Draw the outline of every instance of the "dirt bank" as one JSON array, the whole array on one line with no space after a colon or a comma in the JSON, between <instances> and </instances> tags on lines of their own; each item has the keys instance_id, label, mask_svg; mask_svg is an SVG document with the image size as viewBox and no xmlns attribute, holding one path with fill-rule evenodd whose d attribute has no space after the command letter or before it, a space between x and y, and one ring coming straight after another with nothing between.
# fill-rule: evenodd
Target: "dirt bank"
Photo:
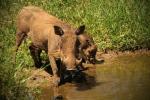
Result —
<instances>
[{"instance_id":1,"label":"dirt bank","mask_svg":"<svg viewBox=\"0 0 150 100\"><path fill-rule=\"evenodd\" d=\"M107 53L99 52L97 54L97 58L104 59L106 60L115 58L119 56L130 55L130 56L143 55L150 55L150 50L142 49L141 50L129 51L120 52L116 51L108 51Z\"/></svg>"}]
</instances>

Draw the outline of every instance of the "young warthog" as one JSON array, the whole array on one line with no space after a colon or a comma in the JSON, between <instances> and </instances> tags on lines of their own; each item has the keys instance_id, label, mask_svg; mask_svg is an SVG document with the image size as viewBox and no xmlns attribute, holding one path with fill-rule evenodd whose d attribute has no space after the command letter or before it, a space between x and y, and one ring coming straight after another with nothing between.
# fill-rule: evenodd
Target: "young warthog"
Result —
<instances>
[{"instance_id":1,"label":"young warthog","mask_svg":"<svg viewBox=\"0 0 150 100\"><path fill-rule=\"evenodd\" d=\"M81 60L86 63L90 63L95 64L96 60L96 56L97 48L96 44L94 42L93 38L90 36L86 34L83 34L79 36L80 43L79 50L80 48L80 52L79 57L83 59Z\"/></svg>"},{"instance_id":2,"label":"young warthog","mask_svg":"<svg viewBox=\"0 0 150 100\"><path fill-rule=\"evenodd\" d=\"M60 81L60 79L57 66L56 63L56 59L59 58L60 58L62 62L66 69L72 72L74 71L80 62L82 60L77 60L76 57L79 52L79 38L78 40L80 34L84 33L85 26L81 26L77 29L74 29L70 27L71 26L67 24L53 16L48 14L48 13L37 7L29 6L28 7L24 7L19 13L17 19L17 24L16 43L16 53L20 45L27 35L31 40L32 42L29 48L36 67L40 67L41 65L41 63L40 54L43 49L46 53L48 53L49 58L51 67L52 69L54 79L53 80L55 87L57 87L56 89L56 93L58 93L58 85ZM58 96L58 94L54 95L57 96Z\"/></svg>"}]
</instances>

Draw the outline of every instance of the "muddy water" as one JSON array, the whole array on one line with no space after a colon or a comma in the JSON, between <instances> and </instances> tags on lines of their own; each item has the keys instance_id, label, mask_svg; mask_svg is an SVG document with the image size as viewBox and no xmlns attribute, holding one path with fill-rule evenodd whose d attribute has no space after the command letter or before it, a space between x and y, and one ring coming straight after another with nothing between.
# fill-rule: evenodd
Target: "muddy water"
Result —
<instances>
[{"instance_id":1,"label":"muddy water","mask_svg":"<svg viewBox=\"0 0 150 100\"><path fill-rule=\"evenodd\" d=\"M89 69L86 73L87 82L83 83L67 83L61 86L61 92L65 99L66 100L150 100L150 56L146 55L127 55L125 56L120 56L113 59L107 60L102 64L97 64L94 66L85 65L87 66L85 67L89 67ZM49 87L45 89L44 88L41 97L40 95L40 100L51 100L51 99L53 95L52 90L53 89Z\"/></svg>"}]
</instances>

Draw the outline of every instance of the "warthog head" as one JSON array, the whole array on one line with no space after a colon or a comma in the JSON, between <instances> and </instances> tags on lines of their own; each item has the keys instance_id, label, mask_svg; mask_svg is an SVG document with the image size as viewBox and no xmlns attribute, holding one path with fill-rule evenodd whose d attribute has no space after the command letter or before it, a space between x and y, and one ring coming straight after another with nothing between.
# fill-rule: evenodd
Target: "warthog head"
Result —
<instances>
[{"instance_id":1,"label":"warthog head","mask_svg":"<svg viewBox=\"0 0 150 100\"><path fill-rule=\"evenodd\" d=\"M68 70L70 71L74 71L76 70L78 65L81 63L82 59L78 60L77 61L76 57L79 51L78 49L80 44L78 37L79 35L84 33L85 27L86 26L81 26L77 29L75 31L73 30L64 30L63 32L62 28L58 27L59 26L54 26L55 33L59 34L60 36L61 34L61 43L60 47L61 57L62 62L65 66L67 71Z\"/></svg>"}]
</instances>

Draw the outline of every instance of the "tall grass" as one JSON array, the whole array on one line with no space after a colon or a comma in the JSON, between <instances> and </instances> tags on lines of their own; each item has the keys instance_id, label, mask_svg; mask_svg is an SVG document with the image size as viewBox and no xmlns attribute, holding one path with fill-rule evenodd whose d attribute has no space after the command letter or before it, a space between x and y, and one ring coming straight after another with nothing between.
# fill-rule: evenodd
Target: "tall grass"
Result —
<instances>
[{"instance_id":1,"label":"tall grass","mask_svg":"<svg viewBox=\"0 0 150 100\"><path fill-rule=\"evenodd\" d=\"M24 74L20 75L17 75L16 71L17 72L22 68L18 68L18 66L13 67L11 60L12 62L11 44L11 40L9 41L7 41L8 39L4 37L2 37L3 41L5 40L5 42L6 43L2 44L4 42L1 42L0 51L0 100L27 100L28 96L27 92L28 93L29 92L27 86L26 88L25 83L21 82L21 81L25 79Z\"/></svg>"},{"instance_id":2,"label":"tall grass","mask_svg":"<svg viewBox=\"0 0 150 100\"><path fill-rule=\"evenodd\" d=\"M7 93L11 93L10 97L12 96L17 97L16 93L18 93L16 89L21 89L22 93L26 92L26 88L25 88L24 84L20 83L19 84L20 80L14 77L16 72L17 72L16 68L21 67L31 66L33 61L29 55L28 45L28 41L22 44L17 55L17 65L13 67L12 64L12 58L15 40L15 34L16 30L15 26L16 18L18 11L23 7L29 5L34 5L40 7L44 9L51 14L71 24L72 26L77 27L80 25L85 24L87 33L91 35L94 39L100 50L132 50L144 48L150 48L150 9L149 4L150 6L150 0L0 0L0 89L1 87L0 93L0 97L1 95L5 96Z\"/></svg>"}]
</instances>

